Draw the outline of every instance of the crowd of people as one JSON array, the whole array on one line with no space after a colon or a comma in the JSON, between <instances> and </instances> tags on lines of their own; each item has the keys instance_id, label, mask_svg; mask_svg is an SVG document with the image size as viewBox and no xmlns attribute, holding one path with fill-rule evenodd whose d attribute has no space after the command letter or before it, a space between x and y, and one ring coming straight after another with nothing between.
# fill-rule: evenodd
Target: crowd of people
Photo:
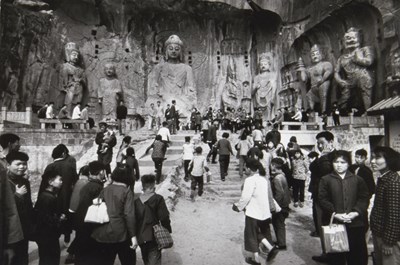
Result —
<instances>
[{"instance_id":1,"label":"crowd of people","mask_svg":"<svg viewBox=\"0 0 400 265\"><path fill-rule=\"evenodd\" d=\"M168 209L163 197L155 193L156 176L151 174L140 176L138 163L133 149L130 145L131 140L130 136L125 136L117 154L117 166L111 171L112 148L116 145L115 134L105 123L99 123L100 129L96 136L98 147L98 158L77 170L76 161L69 153L68 148L63 144L57 145L53 150L51 156L53 160L45 169L41 177L37 200L33 204L30 179L27 171L29 156L20 150L20 137L9 132L0 135L0 143L2 150L0 156L0 208L1 212L0 225L0 263L6 265L29 265L28 245L29 241L37 242L40 265L53 265L60 264L60 248L59 239L63 237L68 253L66 263L85 264L113 264L117 254L121 264L136 264L136 249L139 245L144 264L161 264L161 251L158 247L153 231L153 225L160 224L170 232L172 232ZM102 224L86 222L89 207L105 201L109 222ZM141 180L143 193L134 195L134 184ZM75 236L72 241L71 235L75 230Z\"/></svg>"},{"instance_id":2,"label":"crowd of people","mask_svg":"<svg viewBox=\"0 0 400 265\"><path fill-rule=\"evenodd\" d=\"M304 154L294 135L286 146L282 145L279 123L275 122L268 133L262 127L262 116L235 122L223 116L214 116L214 111L210 108L204 117L195 110L194 129L202 133L202 142L196 147L187 136L182 148L185 181L191 181L191 199L204 194L204 177L210 174L209 164L218 164L221 182L229 180L228 171L232 155L239 160L239 175L243 181L242 198L231 207L235 211L245 211L244 249L253 255L245 259L248 264L263 264L274 259L278 252L287 249L285 221L291 211L290 206L303 208L305 204L307 187L312 196L312 216L315 228L309 236L321 238L321 254L312 257L315 261L338 265L367 265L368 259L366 236L368 229L372 232L376 264L397 264L400 259L400 218L398 211L400 204L400 163L400 154L389 147L376 147L371 154L371 170L367 165L368 154L366 150L335 150L334 145L334 135L328 131L319 132L316 137L317 150ZM155 185L162 182L162 167L171 138L178 126L173 119L164 115L174 110L174 100L168 112L161 111L159 101L154 113L154 123L158 130L155 139L145 152L153 149L151 157L155 165L155 175L140 175L140 168L129 136L124 136L116 157L116 167L112 169L113 150L117 143L115 130L100 121L95 140L98 158L77 171L76 162L65 145L60 144L53 149L51 156L53 160L43 171L36 204L32 203L31 186L27 170L28 155L20 151L20 138L15 134L7 133L0 135L0 144L2 148L0 155L0 210L2 214L0 221L0 244L2 264L12 265L28 264L28 241L36 241L39 251L39 265L60 264L60 250L59 239L63 235L69 252L66 263L85 264L113 264L117 254L122 264L135 264L136 256L135 249L140 246L144 264L161 264L161 252L155 240L152 226L160 222L168 231L172 232L168 210L163 197L155 193ZM345 253L326 253L324 248L322 226L329 224L331 218L337 223L346 225L350 251ZM110 222L101 225L84 222L89 206L105 201ZM142 181L143 193L134 195L135 181ZM271 223L275 233L276 242L272 242ZM351 151L355 151L355 164L351 163ZM203 147L208 144L210 151L203 155ZM220 140L217 132L220 128L225 129ZM379 176L376 183L373 171ZM76 232L72 241L72 231Z\"/></svg>"}]
</instances>

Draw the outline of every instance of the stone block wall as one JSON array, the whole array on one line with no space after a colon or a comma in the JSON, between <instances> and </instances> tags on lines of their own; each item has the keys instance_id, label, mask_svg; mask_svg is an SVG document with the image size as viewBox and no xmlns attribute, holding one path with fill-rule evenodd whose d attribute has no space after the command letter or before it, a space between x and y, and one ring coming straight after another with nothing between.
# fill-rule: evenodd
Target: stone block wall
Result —
<instances>
[{"instance_id":1,"label":"stone block wall","mask_svg":"<svg viewBox=\"0 0 400 265\"><path fill-rule=\"evenodd\" d=\"M2 133L7 132L17 134L21 139L21 151L26 152L29 156L28 168L30 173L35 174L41 174L47 165L53 161L51 155L54 147L59 144L65 144L68 148L70 152L70 155L74 156L77 160L83 155L86 150L93 146L96 133L96 130L77 130L73 129L69 130L43 129L29 129L25 128L11 129L6 128Z\"/></svg>"},{"instance_id":2,"label":"stone block wall","mask_svg":"<svg viewBox=\"0 0 400 265\"><path fill-rule=\"evenodd\" d=\"M379 138L384 136L384 128L368 127L358 128L354 128L350 131L348 128L340 127L336 127L331 130L335 137L335 145L336 149L341 149L353 152L352 153L353 161L354 163L354 154L356 150L363 148L368 151L368 155L370 158L371 151L377 143L370 137L374 137Z\"/></svg>"}]
</instances>

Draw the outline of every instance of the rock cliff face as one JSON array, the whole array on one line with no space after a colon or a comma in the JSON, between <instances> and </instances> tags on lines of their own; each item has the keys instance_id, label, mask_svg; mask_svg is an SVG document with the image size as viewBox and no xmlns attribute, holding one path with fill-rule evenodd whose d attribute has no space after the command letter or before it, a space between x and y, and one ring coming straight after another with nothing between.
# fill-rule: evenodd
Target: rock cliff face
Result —
<instances>
[{"instance_id":1,"label":"rock cliff face","mask_svg":"<svg viewBox=\"0 0 400 265\"><path fill-rule=\"evenodd\" d=\"M292 0L281 1L267 0L242 1L236 0L54 0L48 2L51 12L16 4L19 1L1 1L1 34L0 55L3 62L0 66L0 89L2 93L12 94L9 84L11 72L15 73L18 79L18 87L15 94L18 110L28 106L41 106L47 101L55 100L59 92L59 67L64 61L64 45L71 41L78 44L88 80L89 96L86 100L91 104L91 113L98 113L97 96L98 80L104 76L103 67L106 62L114 62L119 80L123 85L125 101L129 107L144 113L150 83L148 79L155 65L164 60L164 42L172 34L176 34L183 40L185 63L192 67L198 96L197 106L201 109L211 106L222 107L221 95L226 83L231 79L227 77L230 71L236 71L236 83L251 81L258 72L257 59L261 53L271 51L276 54L274 64L275 70L287 69L301 57L309 64L309 47L317 42L323 46L326 58L334 64L343 50L342 37L348 26L355 26L364 30L364 44L374 47L377 55L376 63L372 67L377 80L373 95L373 103L385 96L384 82L390 69L390 54L398 48L400 27L399 12L400 2L393 0L362 1ZM286 81L282 78L282 89L297 80ZM334 84L331 92L336 96Z\"/></svg>"}]
</instances>

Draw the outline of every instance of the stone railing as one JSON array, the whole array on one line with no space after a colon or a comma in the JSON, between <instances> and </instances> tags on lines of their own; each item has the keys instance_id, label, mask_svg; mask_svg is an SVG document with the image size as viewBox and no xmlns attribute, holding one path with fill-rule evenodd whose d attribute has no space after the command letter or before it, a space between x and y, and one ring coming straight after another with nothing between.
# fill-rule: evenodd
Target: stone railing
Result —
<instances>
[{"instance_id":1,"label":"stone railing","mask_svg":"<svg viewBox=\"0 0 400 265\"><path fill-rule=\"evenodd\" d=\"M383 116L363 116L359 117L355 116L351 113L349 113L349 116L340 116L340 122L341 126L344 125L352 127L372 127L376 126L379 127L383 126L384 119ZM327 126L330 127L334 127L333 117L329 116L327 122Z\"/></svg>"},{"instance_id":2,"label":"stone railing","mask_svg":"<svg viewBox=\"0 0 400 265\"><path fill-rule=\"evenodd\" d=\"M32 123L32 108L27 106L25 112L21 112L7 111L7 107L2 107L1 109L0 120L0 124L4 124L5 121L18 123L22 124L31 125Z\"/></svg>"}]
</instances>

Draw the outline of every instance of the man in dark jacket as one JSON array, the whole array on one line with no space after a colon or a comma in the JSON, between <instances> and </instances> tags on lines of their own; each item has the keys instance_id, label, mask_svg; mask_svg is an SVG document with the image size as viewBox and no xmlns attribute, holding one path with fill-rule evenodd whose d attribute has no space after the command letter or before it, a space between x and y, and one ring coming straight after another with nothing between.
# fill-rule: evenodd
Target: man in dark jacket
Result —
<instances>
[{"instance_id":1,"label":"man in dark jacket","mask_svg":"<svg viewBox=\"0 0 400 265\"><path fill-rule=\"evenodd\" d=\"M360 149L355 152L355 161L356 163L350 166L349 170L354 174L360 176L365 182L368 188L370 197L370 199L375 192L375 183L373 175L372 170L365 165L366 160L368 155L367 151L364 149Z\"/></svg>"},{"instance_id":2,"label":"man in dark jacket","mask_svg":"<svg viewBox=\"0 0 400 265\"><path fill-rule=\"evenodd\" d=\"M67 246L70 241L70 234L72 233L70 215L69 211L69 207L70 199L72 194L73 188L78 179L78 176L76 168L76 159L69 155L69 151L67 147L63 144L59 144L53 149L52 153L53 163L49 164L45 169L44 173L42 177L49 171L55 172L62 177L62 185L59 190L57 198L58 200L58 206L61 214L64 214L67 218L65 229L63 232L64 234L64 241ZM39 193L45 189L48 184L46 180L43 178L40 186Z\"/></svg>"},{"instance_id":3,"label":"man in dark jacket","mask_svg":"<svg viewBox=\"0 0 400 265\"><path fill-rule=\"evenodd\" d=\"M124 104L124 103L121 99L119 106L117 106L116 113L118 123L118 127L120 135L125 135L126 126L127 108Z\"/></svg>"},{"instance_id":4,"label":"man in dark jacket","mask_svg":"<svg viewBox=\"0 0 400 265\"><path fill-rule=\"evenodd\" d=\"M98 150L97 152L98 156L98 160L104 164L106 171L107 175L111 174L111 169L110 164L112 160L113 154L113 148L116 144L117 143L115 135L110 127L109 129L107 125L107 124L103 122L101 122L100 124L99 122L100 132L99 131L96 135L95 143L98 144ZM105 137L104 137L107 132L109 134L109 138L107 141L107 147L108 148L104 149Z\"/></svg>"},{"instance_id":5,"label":"man in dark jacket","mask_svg":"<svg viewBox=\"0 0 400 265\"><path fill-rule=\"evenodd\" d=\"M312 198L313 202L312 208L313 218L315 229L310 235L314 237L319 237L319 225L322 221L317 217L321 217L317 215L317 208L316 210L317 205L318 191L319 179L317 175L318 167L317 163L319 154L317 152L313 151L308 154L309 162L310 160L309 170L311 174L310 177L310 182L308 191L312 194Z\"/></svg>"},{"instance_id":6,"label":"man in dark jacket","mask_svg":"<svg viewBox=\"0 0 400 265\"><path fill-rule=\"evenodd\" d=\"M76 257L75 264L80 265L95 264L91 260L97 256L96 249L97 244L95 240L91 238L92 231L96 227L92 224L83 222L84 220L88 209L93 203L93 199L98 198L103 188L103 182L105 178L105 168L102 162L94 161L88 164L90 173L89 178L89 182L80 190L80 198L77 210L75 216L74 225L76 228L76 235L75 242L76 246L75 255Z\"/></svg>"},{"instance_id":7,"label":"man in dark jacket","mask_svg":"<svg viewBox=\"0 0 400 265\"><path fill-rule=\"evenodd\" d=\"M19 246L15 243L22 241L24 237L16 204L10 182L8 181L7 172L8 163L6 160L7 153L14 151L19 151L20 146L19 142L20 138L16 135L11 133L5 133L0 136L0 144L3 150L0 153L0 226L0 264L12 264L16 254L15 249Z\"/></svg>"},{"instance_id":8,"label":"man in dark jacket","mask_svg":"<svg viewBox=\"0 0 400 265\"><path fill-rule=\"evenodd\" d=\"M272 141L276 147L281 141L281 135L279 131L278 130L279 125L280 124L276 123L273 125L273 129L267 133L265 140L266 144L267 143L270 141Z\"/></svg>"},{"instance_id":9,"label":"man in dark jacket","mask_svg":"<svg viewBox=\"0 0 400 265\"><path fill-rule=\"evenodd\" d=\"M28 265L29 261L28 256L28 240L32 216L32 211L33 207L31 197L30 181L24 177L27 170L27 162L29 158L27 154L17 151L12 151L5 157L9 165L7 174L11 189L13 193L20 221L21 222L24 239L15 243L13 247L15 255L14 259L9 263L12 265Z\"/></svg>"},{"instance_id":10,"label":"man in dark jacket","mask_svg":"<svg viewBox=\"0 0 400 265\"><path fill-rule=\"evenodd\" d=\"M154 225L159 223L171 233L172 231L168 208L167 208L163 197L155 193L155 185L156 177L153 175L145 175L141 178L143 189L143 193L135 200L136 232L137 240L141 250L143 260L145 264L161 264L161 252L154 237L153 226Z\"/></svg>"},{"instance_id":11,"label":"man in dark jacket","mask_svg":"<svg viewBox=\"0 0 400 265\"><path fill-rule=\"evenodd\" d=\"M170 110L170 120L168 121L169 123L169 129L171 133L172 134L176 134L176 117L177 113L176 108L176 101L174 100L172 100L172 104Z\"/></svg>"},{"instance_id":12,"label":"man in dark jacket","mask_svg":"<svg viewBox=\"0 0 400 265\"><path fill-rule=\"evenodd\" d=\"M317 147L321 153L320 157L317 161L317 167L315 188L318 190L319 188L319 183L322 177L329 174L333 171L333 153L335 150L333 146L334 136L331 132L327 131L319 132L316 137L317 141ZM318 224L318 231L321 231L321 225L329 220L323 219L322 211L318 197L315 201L316 207L317 216L317 220L322 220L320 224ZM327 254L323 254L319 256L313 256L312 259L319 262L328 262L329 258Z\"/></svg>"},{"instance_id":13,"label":"man in dark jacket","mask_svg":"<svg viewBox=\"0 0 400 265\"><path fill-rule=\"evenodd\" d=\"M207 138L207 142L210 148L210 150L207 156L207 162L210 162L210 158L212 155L212 163L214 164L218 163L215 160L217 155L216 148L215 150L214 145L217 141L217 135L218 121L214 121L212 125L209 128Z\"/></svg>"}]
</instances>

